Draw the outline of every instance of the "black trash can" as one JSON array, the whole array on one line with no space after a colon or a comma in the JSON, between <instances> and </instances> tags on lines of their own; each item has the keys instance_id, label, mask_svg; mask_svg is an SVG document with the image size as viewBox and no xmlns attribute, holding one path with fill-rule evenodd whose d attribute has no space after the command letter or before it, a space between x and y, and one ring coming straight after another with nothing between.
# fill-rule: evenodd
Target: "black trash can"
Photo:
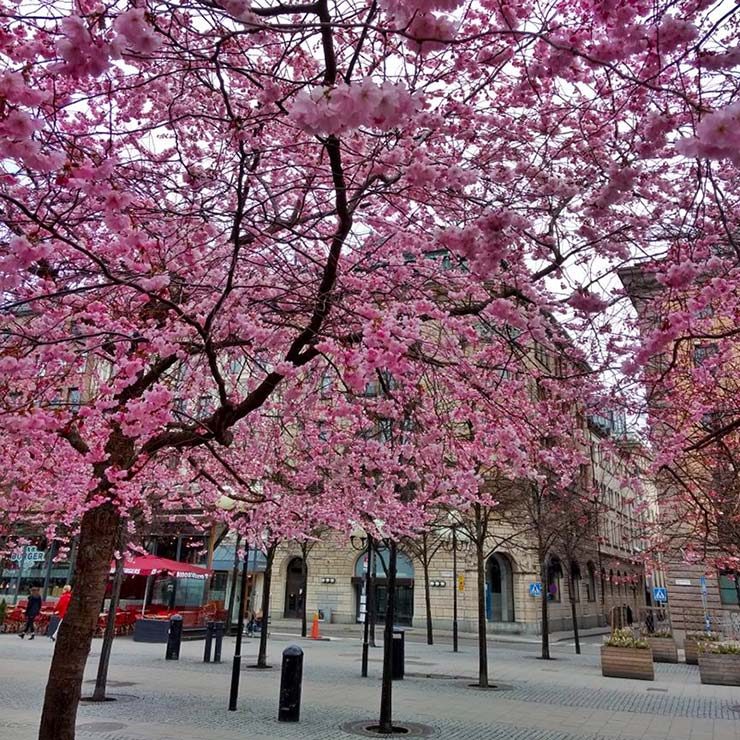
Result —
<instances>
[{"instance_id":1,"label":"black trash can","mask_svg":"<svg viewBox=\"0 0 740 740\"><path fill-rule=\"evenodd\" d=\"M393 631L392 648L392 680L402 680L404 676L405 650L405 630L396 627Z\"/></svg>"}]
</instances>

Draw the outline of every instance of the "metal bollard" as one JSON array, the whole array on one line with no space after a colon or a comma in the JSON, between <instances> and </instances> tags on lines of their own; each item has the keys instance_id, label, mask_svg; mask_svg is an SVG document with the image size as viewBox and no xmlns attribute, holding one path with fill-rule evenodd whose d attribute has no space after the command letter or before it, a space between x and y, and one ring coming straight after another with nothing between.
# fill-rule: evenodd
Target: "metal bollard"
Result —
<instances>
[{"instance_id":1,"label":"metal bollard","mask_svg":"<svg viewBox=\"0 0 740 740\"><path fill-rule=\"evenodd\" d=\"M165 660L179 660L180 647L182 638L183 620L182 616L177 614L170 617L168 637Z\"/></svg>"},{"instance_id":2,"label":"metal bollard","mask_svg":"<svg viewBox=\"0 0 740 740\"><path fill-rule=\"evenodd\" d=\"M405 631L400 629L393 629L392 652L392 679L401 681L404 677L405 661Z\"/></svg>"},{"instance_id":3,"label":"metal bollard","mask_svg":"<svg viewBox=\"0 0 740 740\"><path fill-rule=\"evenodd\" d=\"M285 722L298 722L300 718L300 708L302 684L303 652L301 648L296 645L290 645L283 652L279 705L278 721Z\"/></svg>"},{"instance_id":4,"label":"metal bollard","mask_svg":"<svg viewBox=\"0 0 740 740\"><path fill-rule=\"evenodd\" d=\"M206 632L205 641L203 662L211 662L211 656L212 642L214 634L214 622L210 621L206 623Z\"/></svg>"},{"instance_id":5,"label":"metal bollard","mask_svg":"<svg viewBox=\"0 0 740 740\"><path fill-rule=\"evenodd\" d=\"M225 628L225 622L213 622L214 630L215 647L214 650L214 663L221 663L222 644Z\"/></svg>"}]
</instances>

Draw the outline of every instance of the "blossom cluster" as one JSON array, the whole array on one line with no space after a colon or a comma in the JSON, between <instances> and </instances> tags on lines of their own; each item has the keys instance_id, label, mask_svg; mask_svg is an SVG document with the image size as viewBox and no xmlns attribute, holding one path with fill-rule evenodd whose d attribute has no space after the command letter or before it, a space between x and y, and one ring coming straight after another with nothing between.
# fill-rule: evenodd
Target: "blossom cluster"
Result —
<instances>
[{"instance_id":1,"label":"blossom cluster","mask_svg":"<svg viewBox=\"0 0 740 740\"><path fill-rule=\"evenodd\" d=\"M55 65L54 70L75 78L100 75L108 69L112 61L127 53L150 54L161 46L161 39L148 22L143 8L132 8L116 17L113 26L116 35L110 40L93 35L81 16L74 15L64 18L61 22L61 37L56 44L56 51L62 61Z\"/></svg>"},{"instance_id":2,"label":"blossom cluster","mask_svg":"<svg viewBox=\"0 0 740 740\"><path fill-rule=\"evenodd\" d=\"M457 32L457 26L448 18L443 16L435 15L434 11L453 11L462 4L462 0L384 0L382 5L386 13L396 25L403 27L408 37L409 46L423 54L435 50L444 48L448 42L454 38Z\"/></svg>"},{"instance_id":3,"label":"blossom cluster","mask_svg":"<svg viewBox=\"0 0 740 740\"><path fill-rule=\"evenodd\" d=\"M703 117L696 127L696 133L694 137L685 138L677 142L676 147L679 152L687 156L717 160L728 159L736 166L740 166L740 102L736 102Z\"/></svg>"},{"instance_id":4,"label":"blossom cluster","mask_svg":"<svg viewBox=\"0 0 740 740\"><path fill-rule=\"evenodd\" d=\"M319 86L299 93L290 109L291 118L304 130L313 134L338 134L345 131L365 127L386 131L401 125L415 114L420 106L418 97L414 95L402 84L394 84L388 81L378 84L367 78L349 86L342 82L331 88Z\"/></svg>"}]
</instances>

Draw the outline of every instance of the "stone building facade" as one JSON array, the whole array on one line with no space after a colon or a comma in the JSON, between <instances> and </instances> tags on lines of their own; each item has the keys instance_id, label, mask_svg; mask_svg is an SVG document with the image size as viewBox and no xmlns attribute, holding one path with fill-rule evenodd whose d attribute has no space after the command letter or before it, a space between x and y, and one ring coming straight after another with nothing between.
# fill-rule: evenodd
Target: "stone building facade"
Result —
<instances>
[{"instance_id":1,"label":"stone building facade","mask_svg":"<svg viewBox=\"0 0 740 740\"><path fill-rule=\"evenodd\" d=\"M314 545L307 561L308 577L306 603L308 618L316 612L333 623L351 624L361 620L361 610L365 553L354 549L346 537L333 533ZM541 596L532 596L529 586L539 583L539 567L533 555L524 549L511 547L490 554L486 561L486 609L489 633L538 633L540 629ZM605 625L612 606L627 606L636 614L644 602L644 583L641 566L611 556L607 562L620 567L602 570L598 565L598 553L593 558L581 564L581 578L575 581L577 612L580 626L585 628ZM276 553L271 592L272 618L299 618L296 595L302 584L300 547L294 543L285 543ZM426 622L426 614L422 563L400 545L397 623L423 628ZM440 547L431 558L429 572L432 618L436 629L451 630L453 617L453 556L446 548ZM476 565L474 552L468 547L457 553L459 630L472 632L477 629ZM570 595L565 575L557 580L557 591L549 596L550 631L568 631L571 627ZM382 566L376 566L376 599L378 615L382 619L385 582ZM261 589L260 581L255 588L258 600Z\"/></svg>"}]
</instances>

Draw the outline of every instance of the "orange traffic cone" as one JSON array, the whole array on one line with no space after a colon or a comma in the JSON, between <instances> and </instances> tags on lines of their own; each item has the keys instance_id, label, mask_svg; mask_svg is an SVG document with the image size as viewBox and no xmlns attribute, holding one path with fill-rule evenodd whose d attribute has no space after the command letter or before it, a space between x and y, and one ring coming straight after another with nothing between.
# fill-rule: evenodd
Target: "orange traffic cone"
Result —
<instances>
[{"instance_id":1,"label":"orange traffic cone","mask_svg":"<svg viewBox=\"0 0 740 740\"><path fill-rule=\"evenodd\" d=\"M320 635L319 626L319 620L318 613L314 613L311 631L311 639L317 640L321 639Z\"/></svg>"}]
</instances>

